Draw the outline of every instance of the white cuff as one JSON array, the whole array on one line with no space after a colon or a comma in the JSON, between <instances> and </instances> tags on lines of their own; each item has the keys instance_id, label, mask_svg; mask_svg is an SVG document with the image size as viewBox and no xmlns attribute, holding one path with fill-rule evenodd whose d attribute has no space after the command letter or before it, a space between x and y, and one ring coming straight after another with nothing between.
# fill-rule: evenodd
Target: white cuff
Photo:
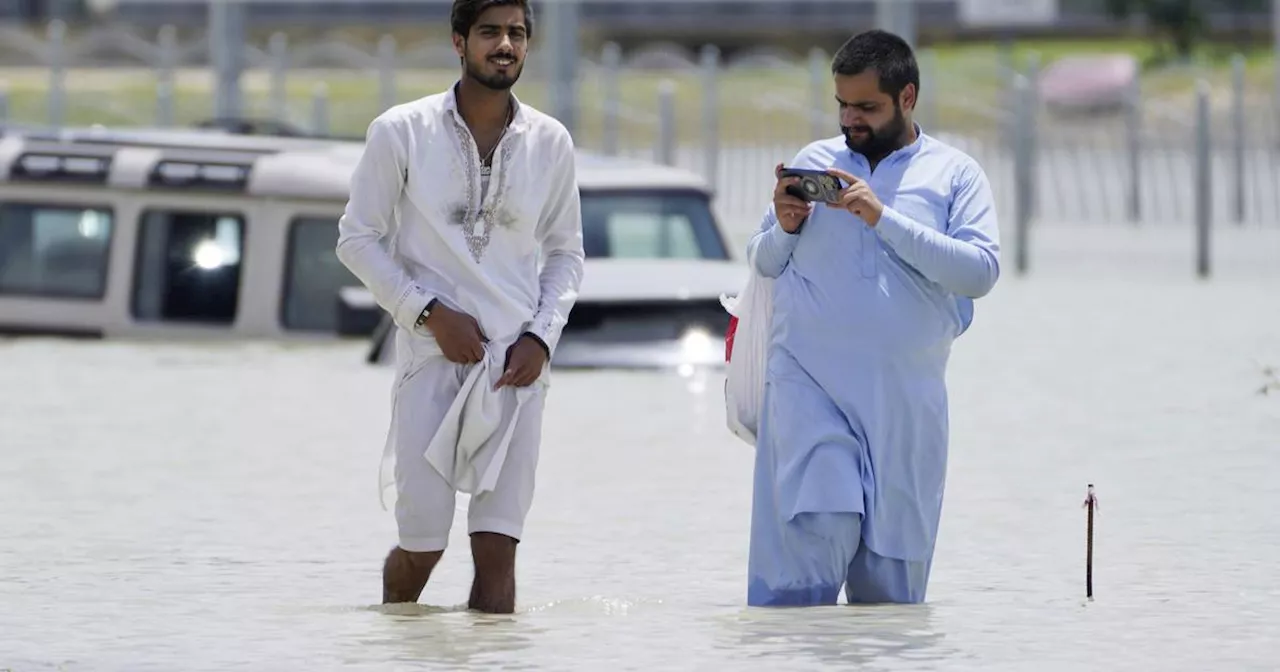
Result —
<instances>
[{"instance_id":1,"label":"white cuff","mask_svg":"<svg viewBox=\"0 0 1280 672\"><path fill-rule=\"evenodd\" d=\"M434 297L428 294L416 285L411 285L402 295L398 301L393 316L398 325L412 331L415 327L418 318Z\"/></svg>"}]
</instances>

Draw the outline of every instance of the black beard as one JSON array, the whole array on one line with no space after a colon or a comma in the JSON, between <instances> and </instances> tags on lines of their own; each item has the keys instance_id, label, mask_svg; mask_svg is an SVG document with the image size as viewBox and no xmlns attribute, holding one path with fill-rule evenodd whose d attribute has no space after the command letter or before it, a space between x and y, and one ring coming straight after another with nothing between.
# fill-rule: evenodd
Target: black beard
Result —
<instances>
[{"instance_id":1,"label":"black beard","mask_svg":"<svg viewBox=\"0 0 1280 672\"><path fill-rule=\"evenodd\" d=\"M465 70L467 77L486 88L495 91L508 91L518 82L523 70L523 63L518 63L514 66L514 73L508 74L496 73L492 75L486 75L470 62L465 62Z\"/></svg>"},{"instance_id":2,"label":"black beard","mask_svg":"<svg viewBox=\"0 0 1280 672\"><path fill-rule=\"evenodd\" d=\"M852 128L841 125L841 131L844 136L846 145L851 151L861 154L871 161L877 161L903 146L902 141L907 129L907 123L900 106L895 103L895 116L884 128L879 130L871 129L868 133L867 139L859 143L855 143L851 136Z\"/></svg>"}]
</instances>

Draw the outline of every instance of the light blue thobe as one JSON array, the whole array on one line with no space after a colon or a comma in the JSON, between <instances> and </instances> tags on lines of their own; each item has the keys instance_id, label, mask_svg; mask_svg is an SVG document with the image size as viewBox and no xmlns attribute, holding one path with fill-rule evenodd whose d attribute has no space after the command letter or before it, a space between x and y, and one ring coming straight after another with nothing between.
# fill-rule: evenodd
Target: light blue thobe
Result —
<instances>
[{"instance_id":1,"label":"light blue thobe","mask_svg":"<svg viewBox=\"0 0 1280 672\"><path fill-rule=\"evenodd\" d=\"M866 158L847 149L842 136L807 145L788 166L819 169L838 168L866 181L885 207L874 229L850 212L818 204L797 235L780 229L772 205L748 247L749 261L759 273L775 279L773 325L757 445L749 568L749 605L834 604L843 583L849 601L922 602L941 512L948 447L948 409L945 372L952 342L971 325L974 299L990 292L999 275L999 236L993 196L985 174L973 158L922 131L914 143L884 158L872 172Z\"/></svg>"}]
</instances>

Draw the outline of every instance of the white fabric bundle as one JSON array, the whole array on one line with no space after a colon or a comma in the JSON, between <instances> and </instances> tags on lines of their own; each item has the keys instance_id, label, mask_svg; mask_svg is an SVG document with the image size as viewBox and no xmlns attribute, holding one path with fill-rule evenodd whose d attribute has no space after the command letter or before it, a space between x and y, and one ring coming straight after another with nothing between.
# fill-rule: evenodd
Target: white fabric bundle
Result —
<instances>
[{"instance_id":1,"label":"white fabric bundle","mask_svg":"<svg viewBox=\"0 0 1280 672\"><path fill-rule=\"evenodd\" d=\"M725 395L727 423L731 432L754 447L762 404L773 309L773 279L761 275L751 267L744 290L736 297L721 296L721 303L737 321L733 336L726 369Z\"/></svg>"}]
</instances>

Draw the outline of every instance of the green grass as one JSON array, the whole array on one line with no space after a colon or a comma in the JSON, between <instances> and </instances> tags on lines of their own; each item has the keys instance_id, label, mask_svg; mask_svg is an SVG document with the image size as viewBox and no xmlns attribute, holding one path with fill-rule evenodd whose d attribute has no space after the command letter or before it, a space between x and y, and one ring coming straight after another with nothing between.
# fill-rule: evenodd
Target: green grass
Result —
<instances>
[{"instance_id":1,"label":"green grass","mask_svg":"<svg viewBox=\"0 0 1280 672\"><path fill-rule=\"evenodd\" d=\"M1046 61L1061 57L1092 53L1123 54L1135 57L1148 68L1159 68L1167 63L1167 59L1161 53L1158 43L1142 38L1130 38L1068 39L1027 39L1014 42L1013 49L1016 60L1024 64L1028 56L1034 52ZM1252 62L1265 64L1269 68L1272 58L1272 44L1254 44L1241 46L1225 42L1209 42L1199 46L1191 58L1192 62L1213 67L1228 67L1232 55L1238 51L1243 53ZM997 55L1003 48L1002 43L994 41L926 46L942 55L953 56Z\"/></svg>"},{"instance_id":2,"label":"green grass","mask_svg":"<svg viewBox=\"0 0 1280 672\"><path fill-rule=\"evenodd\" d=\"M811 136L807 111L813 99L806 64L799 62L792 69L723 70L718 80L718 126L722 144L801 143ZM998 132L1007 91L1001 44L991 42L931 45L921 63L937 65L927 76L923 99L936 128L966 132ZM697 71L667 72L625 72L617 83L625 116L620 122L623 147L652 147L657 139L657 111L661 82L670 81L674 87L677 136L680 143L698 143L703 133L704 85ZM100 123L108 126L152 124L156 116L155 76L147 69L70 70L68 75L67 124L80 125ZM361 136L370 120L380 111L377 73L354 70L300 70L289 73L288 86L289 119L309 128L313 92L320 83L328 89L330 133ZM1143 70L1143 92L1176 105L1190 99L1196 76L1205 78L1214 86L1215 98L1226 95L1230 86L1230 49L1212 45L1202 48L1190 66L1150 66ZM1010 54L1015 67L1024 68L1032 54L1038 54L1042 67L1063 56L1092 53L1124 53L1151 64L1158 50L1149 41L1128 40L1041 40L1016 42ZM0 69L0 79L7 83L10 120L31 123L47 122L48 76L42 69ZM178 75L175 100L176 122L183 126L212 115L212 99L209 73L192 70ZM595 73L585 72L579 84L579 144L597 147L602 136L604 82ZM400 70L396 101L405 101L442 90L457 78L456 70ZM1267 49L1246 50L1246 80L1252 104L1271 100L1274 90L1274 59ZM256 116L267 116L269 110L266 74L256 71L245 78L246 106ZM516 90L523 100L545 110L550 108L546 82L531 68ZM832 93L828 81L821 98L829 101ZM836 130L833 104L831 130Z\"/></svg>"},{"instance_id":3,"label":"green grass","mask_svg":"<svg viewBox=\"0 0 1280 672\"><path fill-rule=\"evenodd\" d=\"M1195 76L1203 76L1216 86L1229 86L1232 57L1238 53L1245 58L1246 83L1252 88L1275 90L1275 59L1272 44L1239 45L1222 42L1206 43L1198 47L1186 63L1178 63L1162 52L1157 43L1141 38L1115 38L1117 39L1020 40L1011 47L1012 59L1017 68L1025 68L1035 54L1043 66L1061 57L1087 54L1120 54L1134 57L1143 66L1143 80L1155 80L1165 84L1165 91L1190 93ZM995 41L969 44L940 45L934 49L940 60L964 58L996 60L1002 58L1003 46Z\"/></svg>"}]
</instances>

